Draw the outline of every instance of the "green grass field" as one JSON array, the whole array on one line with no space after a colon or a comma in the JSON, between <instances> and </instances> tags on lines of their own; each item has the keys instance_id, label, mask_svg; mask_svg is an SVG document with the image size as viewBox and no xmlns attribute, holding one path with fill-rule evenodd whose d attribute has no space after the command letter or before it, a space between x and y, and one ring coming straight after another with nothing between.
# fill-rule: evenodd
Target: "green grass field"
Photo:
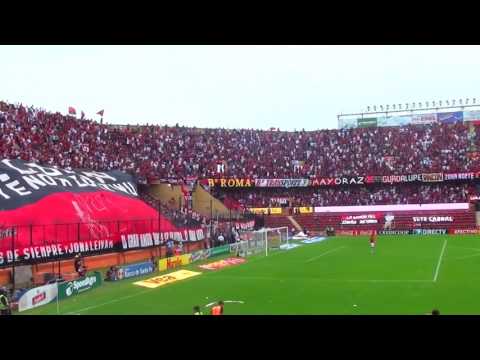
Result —
<instances>
[{"instance_id":1,"label":"green grass field","mask_svg":"<svg viewBox=\"0 0 480 360\"><path fill-rule=\"evenodd\" d=\"M335 237L319 243L309 244L287 251L277 250L267 257L259 255L247 258L246 263L214 271L198 269L199 262L184 268L202 272L201 275L153 289L133 285L139 278L104 284L98 288L59 303L60 314L83 315L111 314L116 315L139 314L192 314L193 305L205 305L216 300L241 300L245 304L225 304L226 315L259 314L271 315L286 314L338 314L423 314L437 308L444 314L480 314L480 236L463 236L380 236L374 254L370 250L367 237ZM21 314L57 315L56 302ZM207 264L219 258L209 258ZM144 279L153 277L159 274L150 274Z\"/></svg>"}]
</instances>

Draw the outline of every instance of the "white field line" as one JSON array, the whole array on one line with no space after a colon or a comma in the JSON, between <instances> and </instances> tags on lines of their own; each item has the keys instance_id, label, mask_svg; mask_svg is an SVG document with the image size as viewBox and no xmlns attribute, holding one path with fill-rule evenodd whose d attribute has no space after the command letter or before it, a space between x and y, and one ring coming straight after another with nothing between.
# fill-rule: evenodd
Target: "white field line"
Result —
<instances>
[{"instance_id":1,"label":"white field line","mask_svg":"<svg viewBox=\"0 0 480 360\"><path fill-rule=\"evenodd\" d=\"M79 315L80 312L84 312L93 309L97 308L114 303L129 299L130 298L136 297L155 290L157 289L149 289L138 293L119 298L99 304L83 308L79 310L72 311L64 314L65 315ZM255 262L259 260L266 259L272 256L283 253L287 253L287 251L284 251L280 252L280 251L273 254L268 257L263 256L256 259L254 259L248 262L249 263Z\"/></svg>"},{"instance_id":2,"label":"white field line","mask_svg":"<svg viewBox=\"0 0 480 360\"><path fill-rule=\"evenodd\" d=\"M433 282L437 282L436 281L438 277L439 272L441 263L443 256L447 243L447 239L445 239L440 255L438 260L436 270L434 275Z\"/></svg>"},{"instance_id":3,"label":"white field line","mask_svg":"<svg viewBox=\"0 0 480 360\"><path fill-rule=\"evenodd\" d=\"M454 259L457 260L461 260L474 257L479 256L480 256L480 253L476 253L476 254L465 256Z\"/></svg>"},{"instance_id":4,"label":"white field line","mask_svg":"<svg viewBox=\"0 0 480 360\"><path fill-rule=\"evenodd\" d=\"M456 246L452 246L452 245L450 246L456 248L465 249L479 251L480 251L480 249L478 248L462 247Z\"/></svg>"},{"instance_id":5,"label":"white field line","mask_svg":"<svg viewBox=\"0 0 480 360\"><path fill-rule=\"evenodd\" d=\"M99 304L94 305L89 307L86 307L81 309L66 313L63 315L77 315L82 312L83 312L100 307L125 300L127 299L136 297L152 291L156 289L150 289L138 293L122 297L112 300Z\"/></svg>"},{"instance_id":6,"label":"white field line","mask_svg":"<svg viewBox=\"0 0 480 360\"><path fill-rule=\"evenodd\" d=\"M341 246L337 248L335 248L319 255L309 259L305 261L307 263L317 259L321 257L330 253L334 252L343 248L345 248L345 246Z\"/></svg>"},{"instance_id":7,"label":"white field line","mask_svg":"<svg viewBox=\"0 0 480 360\"><path fill-rule=\"evenodd\" d=\"M372 279L328 279L311 277L293 278L290 277L286 279L291 281L302 280L324 282L340 282L338 283L347 282L367 282L365 283L373 282L371 283L378 282L424 282L431 283L433 280L427 280L417 279L413 280L407 279ZM275 277L271 277L253 276L249 277L241 276L218 276L215 278L230 279L258 280L285 282L281 278Z\"/></svg>"}]
</instances>

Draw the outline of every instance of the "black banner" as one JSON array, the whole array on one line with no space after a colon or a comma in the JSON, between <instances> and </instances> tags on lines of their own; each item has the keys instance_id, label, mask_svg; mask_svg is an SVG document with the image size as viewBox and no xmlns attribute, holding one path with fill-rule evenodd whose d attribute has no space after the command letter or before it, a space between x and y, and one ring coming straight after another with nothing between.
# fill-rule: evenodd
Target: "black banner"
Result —
<instances>
[{"instance_id":1,"label":"black banner","mask_svg":"<svg viewBox=\"0 0 480 360\"><path fill-rule=\"evenodd\" d=\"M132 176L128 174L118 171L104 172L86 171L78 170L74 171L52 167L43 166L33 163L29 163L19 160L11 160L5 159L0 162L0 211L14 209L37 201L51 194L63 192L89 192L99 190L105 190L111 192L134 197L138 196L136 185Z\"/></svg>"}]
</instances>

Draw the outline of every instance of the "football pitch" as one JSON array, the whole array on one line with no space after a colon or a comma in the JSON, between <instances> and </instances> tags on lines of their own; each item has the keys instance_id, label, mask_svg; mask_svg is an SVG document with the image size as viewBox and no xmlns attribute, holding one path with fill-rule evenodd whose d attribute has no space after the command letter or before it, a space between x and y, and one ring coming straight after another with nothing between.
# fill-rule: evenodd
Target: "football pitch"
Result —
<instances>
[{"instance_id":1,"label":"football pitch","mask_svg":"<svg viewBox=\"0 0 480 360\"><path fill-rule=\"evenodd\" d=\"M22 313L29 315L95 315L191 315L193 306L200 305L203 311L208 313L207 304L220 300L242 301L243 303L225 303L225 315L394 315L398 314L419 315L429 312L434 308L438 308L442 314L480 314L480 237L472 235L458 236L379 236L376 249L372 252L369 246L368 237L333 237L318 243L302 245L290 250L278 250L271 252L269 256L259 255L248 257L245 263L216 270L203 270L198 265L217 261L216 257L181 268L202 274L154 288L139 287L135 282L161 275L156 273L141 277L104 284L100 287L63 301L53 303ZM161 274L167 274L180 270L175 269Z\"/></svg>"}]
</instances>

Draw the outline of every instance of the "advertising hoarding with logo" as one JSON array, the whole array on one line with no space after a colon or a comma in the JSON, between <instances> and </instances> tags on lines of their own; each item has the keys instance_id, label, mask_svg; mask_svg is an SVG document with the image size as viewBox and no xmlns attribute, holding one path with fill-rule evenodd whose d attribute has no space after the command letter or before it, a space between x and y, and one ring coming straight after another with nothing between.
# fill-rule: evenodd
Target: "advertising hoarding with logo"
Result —
<instances>
[{"instance_id":1,"label":"advertising hoarding with logo","mask_svg":"<svg viewBox=\"0 0 480 360\"><path fill-rule=\"evenodd\" d=\"M19 312L35 308L49 303L55 300L58 294L58 290L57 283L42 286L31 289L24 293L19 300L18 304L18 308Z\"/></svg>"},{"instance_id":2,"label":"advertising hoarding with logo","mask_svg":"<svg viewBox=\"0 0 480 360\"><path fill-rule=\"evenodd\" d=\"M447 112L445 113L438 113L438 118L439 122L444 123L449 123L462 122L463 120L463 112Z\"/></svg>"},{"instance_id":3,"label":"advertising hoarding with logo","mask_svg":"<svg viewBox=\"0 0 480 360\"><path fill-rule=\"evenodd\" d=\"M130 278L143 275L150 273L154 271L154 267L152 262L141 262L143 263L138 263L119 267L118 271L117 272L117 280L127 279Z\"/></svg>"},{"instance_id":4,"label":"advertising hoarding with logo","mask_svg":"<svg viewBox=\"0 0 480 360\"><path fill-rule=\"evenodd\" d=\"M359 128L372 127L377 127L377 118L358 118L357 121L357 125Z\"/></svg>"},{"instance_id":5,"label":"advertising hoarding with logo","mask_svg":"<svg viewBox=\"0 0 480 360\"><path fill-rule=\"evenodd\" d=\"M100 286L102 282L101 273L96 271L94 274L88 275L86 277L58 284L58 296L59 300L71 297Z\"/></svg>"}]
</instances>

